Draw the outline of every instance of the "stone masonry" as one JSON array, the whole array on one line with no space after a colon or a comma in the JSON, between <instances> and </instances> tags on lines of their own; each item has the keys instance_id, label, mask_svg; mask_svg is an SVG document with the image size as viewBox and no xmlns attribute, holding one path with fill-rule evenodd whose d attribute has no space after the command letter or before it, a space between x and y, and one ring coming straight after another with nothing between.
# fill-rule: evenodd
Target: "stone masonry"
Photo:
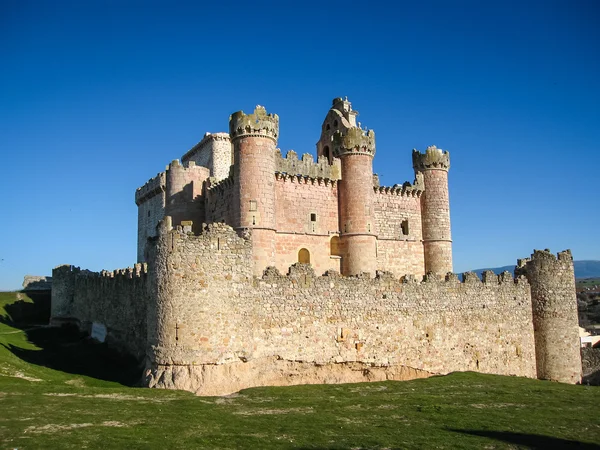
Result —
<instances>
[{"instance_id":1,"label":"stone masonry","mask_svg":"<svg viewBox=\"0 0 600 450\"><path fill-rule=\"evenodd\" d=\"M555 255L536 251L529 260L520 260L516 275L484 273L483 280L469 272L460 279L452 273L452 249L448 187L449 153L432 146L423 153L413 150L414 182L381 187L371 168L375 150L375 132L362 128L349 101L336 97L322 125L316 159L289 150L284 158L277 146L280 118L259 105L252 114L237 112L230 117L229 133L209 133L193 148L136 191L138 210L138 264L132 269L95 273L64 265L53 270L52 325L72 321L88 331L94 321L106 325L108 343L128 351L145 362L144 383L151 387L185 389L204 395L226 394L251 386L349 382L413 378L464 370L542 378L571 383L580 382L581 368L572 259L569 251Z\"/></svg>"}]
</instances>

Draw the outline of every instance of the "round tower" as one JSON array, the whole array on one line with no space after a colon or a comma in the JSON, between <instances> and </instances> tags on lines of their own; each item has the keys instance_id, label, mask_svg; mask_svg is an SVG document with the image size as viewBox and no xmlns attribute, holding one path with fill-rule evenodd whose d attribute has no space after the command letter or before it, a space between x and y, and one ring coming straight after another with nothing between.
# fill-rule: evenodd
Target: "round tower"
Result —
<instances>
[{"instance_id":1,"label":"round tower","mask_svg":"<svg viewBox=\"0 0 600 450\"><path fill-rule=\"evenodd\" d=\"M341 270L343 275L356 275L367 272L374 276L376 271L376 238L373 206L374 198L372 162L375 152L375 134L373 130L365 131L357 127L350 127L345 134L338 132L333 135L333 156L341 159L341 170L342 178L339 185L339 202L340 242L343 249L342 265Z\"/></svg>"},{"instance_id":2,"label":"round tower","mask_svg":"<svg viewBox=\"0 0 600 450\"><path fill-rule=\"evenodd\" d=\"M185 199L186 195L186 179L184 166L180 164L179 160L173 160L166 169L166 177L165 196L166 200L165 205L165 215L173 217L173 223L178 224L183 220L189 219L185 217L186 207Z\"/></svg>"},{"instance_id":3,"label":"round tower","mask_svg":"<svg viewBox=\"0 0 600 450\"><path fill-rule=\"evenodd\" d=\"M425 154L413 149L413 167L416 175L420 171L423 175L424 193L421 197L422 230L424 250L425 272L431 272L443 275L453 270L452 257L452 247L449 204L448 177L448 171L450 167L449 153L430 145L426 150Z\"/></svg>"},{"instance_id":4,"label":"round tower","mask_svg":"<svg viewBox=\"0 0 600 450\"><path fill-rule=\"evenodd\" d=\"M274 181L276 147L279 129L279 117L275 114L268 114L263 106L257 106L253 114L246 114L241 110L230 116L230 135L233 146L234 158L234 172L233 227L237 230L252 229L252 238L255 275L260 275L266 267L275 265L275 190Z\"/></svg>"},{"instance_id":5,"label":"round tower","mask_svg":"<svg viewBox=\"0 0 600 450\"><path fill-rule=\"evenodd\" d=\"M578 315L573 260L570 250L559 252L557 257L548 251L535 250L530 259L519 260L514 275L525 275L531 286L532 307L537 371L538 378L574 384L581 382L581 360Z\"/></svg>"}]
</instances>

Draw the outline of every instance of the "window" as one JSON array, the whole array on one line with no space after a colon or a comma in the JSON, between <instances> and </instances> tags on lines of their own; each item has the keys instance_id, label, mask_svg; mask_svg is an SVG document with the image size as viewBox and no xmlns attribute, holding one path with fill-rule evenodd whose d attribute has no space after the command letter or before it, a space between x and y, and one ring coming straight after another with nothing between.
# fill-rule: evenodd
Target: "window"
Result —
<instances>
[{"instance_id":1,"label":"window","mask_svg":"<svg viewBox=\"0 0 600 450\"><path fill-rule=\"evenodd\" d=\"M301 263L306 264L310 264L310 255L309 251L305 248L303 248L299 250L298 255L298 262Z\"/></svg>"},{"instance_id":2,"label":"window","mask_svg":"<svg viewBox=\"0 0 600 450\"><path fill-rule=\"evenodd\" d=\"M310 217L311 222L316 222L316 213L312 213L311 212Z\"/></svg>"},{"instance_id":3,"label":"window","mask_svg":"<svg viewBox=\"0 0 600 450\"><path fill-rule=\"evenodd\" d=\"M336 119L334 122L334 127L337 127L338 126L338 122Z\"/></svg>"},{"instance_id":4,"label":"window","mask_svg":"<svg viewBox=\"0 0 600 450\"><path fill-rule=\"evenodd\" d=\"M330 150L329 146L325 146L323 149L323 154L330 162L331 158L330 154Z\"/></svg>"},{"instance_id":5,"label":"window","mask_svg":"<svg viewBox=\"0 0 600 450\"><path fill-rule=\"evenodd\" d=\"M326 126L326 130L330 130L330 125L329 122Z\"/></svg>"},{"instance_id":6,"label":"window","mask_svg":"<svg viewBox=\"0 0 600 450\"><path fill-rule=\"evenodd\" d=\"M252 211L257 211L257 202L254 200L250 200L249 204L249 210Z\"/></svg>"},{"instance_id":7,"label":"window","mask_svg":"<svg viewBox=\"0 0 600 450\"><path fill-rule=\"evenodd\" d=\"M409 235L409 227L408 220L403 220L401 224L402 235L406 236Z\"/></svg>"}]
</instances>

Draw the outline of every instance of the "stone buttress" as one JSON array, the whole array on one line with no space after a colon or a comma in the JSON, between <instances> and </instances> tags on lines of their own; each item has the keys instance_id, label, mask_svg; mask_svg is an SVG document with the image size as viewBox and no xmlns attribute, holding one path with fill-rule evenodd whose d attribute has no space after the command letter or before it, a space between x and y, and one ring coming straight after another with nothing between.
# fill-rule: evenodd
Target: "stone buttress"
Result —
<instances>
[{"instance_id":1,"label":"stone buttress","mask_svg":"<svg viewBox=\"0 0 600 450\"><path fill-rule=\"evenodd\" d=\"M425 272L432 272L443 275L452 271L452 246L450 220L448 181L448 171L450 167L449 153L430 145L426 150L425 154L413 149L413 166L416 174L422 172L426 192L421 196L422 214L423 240L425 260Z\"/></svg>"}]
</instances>

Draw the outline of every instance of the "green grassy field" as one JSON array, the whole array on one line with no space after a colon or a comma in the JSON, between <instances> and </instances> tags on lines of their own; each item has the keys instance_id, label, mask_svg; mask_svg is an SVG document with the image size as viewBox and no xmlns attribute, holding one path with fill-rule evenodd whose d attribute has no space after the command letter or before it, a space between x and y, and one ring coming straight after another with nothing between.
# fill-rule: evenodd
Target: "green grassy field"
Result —
<instances>
[{"instance_id":1,"label":"green grassy field","mask_svg":"<svg viewBox=\"0 0 600 450\"><path fill-rule=\"evenodd\" d=\"M591 287L596 286L600 286L600 278L586 278L582 279L577 279L576 282L576 286L578 290L580 290Z\"/></svg>"},{"instance_id":2,"label":"green grassy field","mask_svg":"<svg viewBox=\"0 0 600 450\"><path fill-rule=\"evenodd\" d=\"M340 385L321 385L249 389L228 397L197 397L187 392L158 390L130 387L138 373L130 361L114 356L101 345L95 345L75 333L36 327L26 314L16 320L9 312L27 310L29 299L21 294L20 308L16 308L17 293L0 293L0 448L270 448L599 448L600 438L600 388L568 385L520 378L464 373L406 382L387 382Z\"/></svg>"}]
</instances>

